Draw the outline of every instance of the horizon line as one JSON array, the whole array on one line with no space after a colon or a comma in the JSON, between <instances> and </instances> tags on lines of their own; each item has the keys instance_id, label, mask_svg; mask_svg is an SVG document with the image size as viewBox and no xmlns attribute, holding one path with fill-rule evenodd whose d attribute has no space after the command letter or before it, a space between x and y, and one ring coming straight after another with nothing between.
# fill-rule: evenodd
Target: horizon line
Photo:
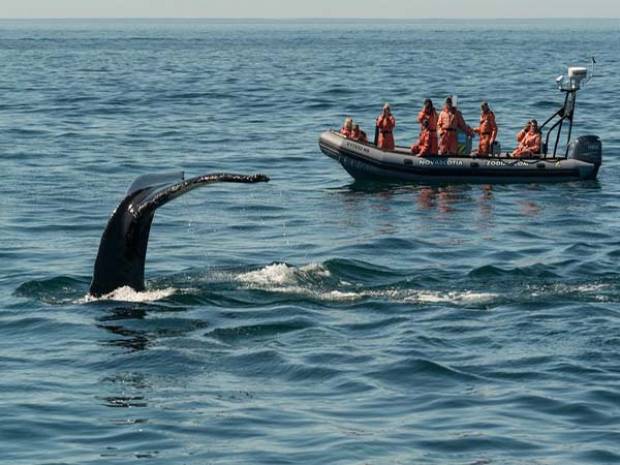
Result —
<instances>
[{"instance_id":1,"label":"horizon line","mask_svg":"<svg viewBox=\"0 0 620 465\"><path fill-rule=\"evenodd\" d=\"M419 20L439 21L444 20L478 20L482 21L503 20L519 21L526 20L619 20L620 16L616 17L600 16L552 16L530 17L509 17L505 16L489 17L480 16L442 17L421 16L417 17L398 18L392 17L323 17L319 16L315 17L311 16L305 17L292 16L270 17L219 17L197 16L40 16L26 16L0 17L0 21L7 20L128 20L202 20L225 21L392 21L397 22Z\"/></svg>"}]
</instances>

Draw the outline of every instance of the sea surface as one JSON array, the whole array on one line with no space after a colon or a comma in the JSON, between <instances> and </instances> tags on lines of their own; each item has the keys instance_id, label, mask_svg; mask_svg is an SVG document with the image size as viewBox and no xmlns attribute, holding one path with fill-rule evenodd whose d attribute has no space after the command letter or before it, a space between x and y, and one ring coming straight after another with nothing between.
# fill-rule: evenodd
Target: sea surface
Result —
<instances>
[{"instance_id":1,"label":"sea surface","mask_svg":"<svg viewBox=\"0 0 620 465\"><path fill-rule=\"evenodd\" d=\"M0 461L6 465L112 464L350 464L575 465L620 463L620 48L620 20L460 21L299 21L114 20L4 21L0 26ZM578 97L574 136L595 133L603 140L604 162L597 181L558 184L484 185L357 184L318 148L318 135L350 115L369 132L384 102L389 101L397 118L396 143L409 146L417 136L415 116L425 98L456 94L468 124L475 125L480 101L487 98L496 114L503 149L514 147L514 135L528 118L546 119L562 105L553 80L569 65L586 65L593 54L598 59L594 78ZM258 185L219 184L195 191L158 210L148 246L146 293L123 288L99 300L87 295L100 233L131 182L140 174L184 169L188 177L211 172L266 173L272 182Z\"/></svg>"}]
</instances>

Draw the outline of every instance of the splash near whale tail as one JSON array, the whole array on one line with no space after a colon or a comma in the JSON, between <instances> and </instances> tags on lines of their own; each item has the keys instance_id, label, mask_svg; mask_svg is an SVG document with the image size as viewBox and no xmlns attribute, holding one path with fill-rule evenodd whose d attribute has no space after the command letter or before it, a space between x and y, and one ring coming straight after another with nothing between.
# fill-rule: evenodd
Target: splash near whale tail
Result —
<instances>
[{"instance_id":1,"label":"splash near whale tail","mask_svg":"<svg viewBox=\"0 0 620 465\"><path fill-rule=\"evenodd\" d=\"M144 269L150 229L156 209L192 190L209 184L222 182L241 183L269 182L269 177L260 174L252 175L245 175L222 173L204 175L185 180L183 171L170 173L144 175L137 178L129 188L125 198L121 202L113 213L102 236L94 268L93 277L90 288L90 294L97 297L107 294L122 286L128 286L137 291L144 291Z\"/></svg>"}]
</instances>

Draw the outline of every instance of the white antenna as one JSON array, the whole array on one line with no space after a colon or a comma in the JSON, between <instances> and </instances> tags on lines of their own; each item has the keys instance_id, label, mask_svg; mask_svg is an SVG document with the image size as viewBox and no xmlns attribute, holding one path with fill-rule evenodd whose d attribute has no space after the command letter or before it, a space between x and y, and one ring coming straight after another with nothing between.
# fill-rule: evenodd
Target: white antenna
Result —
<instances>
[{"instance_id":1,"label":"white antenna","mask_svg":"<svg viewBox=\"0 0 620 465\"><path fill-rule=\"evenodd\" d=\"M591 66L589 75L587 79L585 80L583 84L585 85L591 81L594 76L595 67L596 63L596 60L594 56L592 56L590 66Z\"/></svg>"}]
</instances>

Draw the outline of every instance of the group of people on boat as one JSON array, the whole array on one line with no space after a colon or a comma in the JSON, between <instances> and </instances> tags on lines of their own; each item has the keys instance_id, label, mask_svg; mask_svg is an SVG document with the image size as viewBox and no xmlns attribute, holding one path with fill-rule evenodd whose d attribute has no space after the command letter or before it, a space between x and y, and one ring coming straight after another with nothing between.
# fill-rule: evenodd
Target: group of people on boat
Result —
<instances>
[{"instance_id":1,"label":"group of people on boat","mask_svg":"<svg viewBox=\"0 0 620 465\"><path fill-rule=\"evenodd\" d=\"M352 118L347 117L344 122L342 129L341 127L340 133L349 139L365 143L369 143L368 142L367 134L361 130L359 124L353 122Z\"/></svg>"},{"instance_id":2,"label":"group of people on boat","mask_svg":"<svg viewBox=\"0 0 620 465\"><path fill-rule=\"evenodd\" d=\"M411 153L423 157L433 155L457 155L459 152L457 135L460 130L471 137L478 135L479 139L478 150L474 153L480 157L487 157L492 154L498 131L495 115L486 101L482 102L479 126L474 129L467 125L462 114L454 104L452 97L447 97L442 112L438 114L434 107L431 99L425 99L423 107L416 118L420 126L419 140L411 146ZM511 155L518 158L535 156L541 153L541 133L536 120L531 120L517 135L518 146ZM376 144L379 149L390 151L395 149L394 132L396 121L391 111L390 105L386 103L381 114L376 118ZM350 139L367 143L367 136L351 118L346 118L340 133Z\"/></svg>"}]
</instances>

